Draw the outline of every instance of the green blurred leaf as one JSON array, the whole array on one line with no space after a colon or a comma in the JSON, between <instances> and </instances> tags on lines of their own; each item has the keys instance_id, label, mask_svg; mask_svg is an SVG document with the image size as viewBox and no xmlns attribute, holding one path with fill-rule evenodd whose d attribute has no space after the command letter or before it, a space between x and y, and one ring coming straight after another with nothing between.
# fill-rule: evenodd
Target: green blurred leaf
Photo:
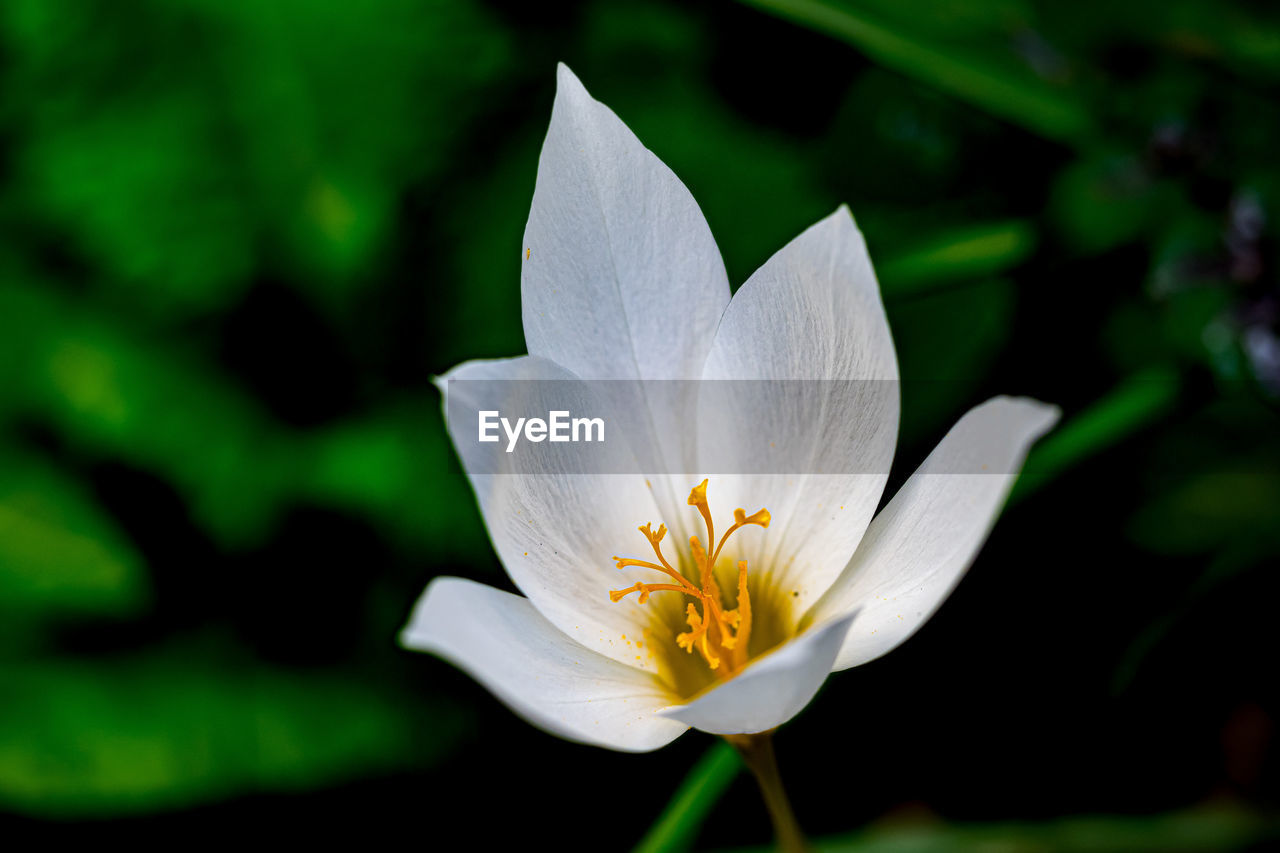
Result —
<instances>
[{"instance_id":1,"label":"green blurred leaf","mask_svg":"<svg viewBox=\"0 0 1280 853\"><path fill-rule=\"evenodd\" d=\"M312 287L331 299L362 280L354 275L366 267L392 231L400 195L411 184L445 174L466 121L483 106L475 91L495 77L508 60L508 38L481 6L455 0L382 0L352 4L318 4L305 0L262 3L251 0L185 0L188 5L224 32L222 74L233 97L221 105L245 139L247 172L272 236L283 241Z\"/></svg>"},{"instance_id":2,"label":"green blurred leaf","mask_svg":"<svg viewBox=\"0 0 1280 853\"><path fill-rule=\"evenodd\" d=\"M1094 134L1093 122L1089 112L1068 93L1051 87L1025 67L997 67L979 55L967 56L954 47L944 48L928 43L925 39L889 28L861 12L824 0L742 0L755 7L849 43L890 69L917 79L1035 133L1057 141L1081 144Z\"/></svg>"},{"instance_id":3,"label":"green blurred leaf","mask_svg":"<svg viewBox=\"0 0 1280 853\"><path fill-rule=\"evenodd\" d=\"M0 619L12 619L16 611L29 619L33 615L79 616L92 615L120 616L136 612L147 604L151 593L140 556L90 497L73 481L52 468L7 452L0 454L0 615Z\"/></svg>"},{"instance_id":4,"label":"green blurred leaf","mask_svg":"<svg viewBox=\"0 0 1280 853\"><path fill-rule=\"evenodd\" d=\"M175 808L252 792L306 789L429 761L447 747L460 717L448 707L427 708L364 682L330 675L308 675L260 666L208 666L195 650L173 650L144 659L91 663L52 661L0 668L0 806L34 815L85 816Z\"/></svg>"},{"instance_id":5,"label":"green blurred leaf","mask_svg":"<svg viewBox=\"0 0 1280 853\"><path fill-rule=\"evenodd\" d=\"M1186 63L1218 63L1250 81L1273 79L1280 73L1280 24L1274 4L1205 2L1201 0L1130 0L1124 3L1096 1L1085 4L1036 4L1042 25L1057 32L1071 31L1077 45L1097 51L1115 43L1135 43Z\"/></svg>"},{"instance_id":6,"label":"green blurred leaf","mask_svg":"<svg viewBox=\"0 0 1280 853\"><path fill-rule=\"evenodd\" d=\"M968 40L986 36L999 36L1034 23L1032 9L1026 0L985 0L981 3L975 3L970 0L859 0L858 8L870 10L887 21L895 21L940 39L951 40Z\"/></svg>"},{"instance_id":7,"label":"green blurred leaf","mask_svg":"<svg viewBox=\"0 0 1280 853\"><path fill-rule=\"evenodd\" d=\"M12 334L0 337L0 376L6 380L7 404L48 422L75 444L162 474L186 494L197 518L226 542L250 542L262 534L298 463L281 428L222 378L201 368L178 348L158 345L126 333L124 325L95 314L87 303L75 303L48 287L19 284L15 275L0 286L0 317L12 317Z\"/></svg>"},{"instance_id":8,"label":"green blurred leaf","mask_svg":"<svg viewBox=\"0 0 1280 853\"><path fill-rule=\"evenodd\" d=\"M1040 441L1032 450L1009 500L1021 500L1073 465L1114 445L1156 422L1174 407L1180 392L1180 377L1171 370L1154 368L1131 376L1087 408L1070 416L1063 424Z\"/></svg>"},{"instance_id":9,"label":"green blurred leaf","mask_svg":"<svg viewBox=\"0 0 1280 853\"><path fill-rule=\"evenodd\" d=\"M6 389L0 417L38 417L80 448L162 475L185 496L197 521L227 547L244 547L261 540L286 502L303 497L354 509L403 534L410 543L444 553L473 553L482 536L466 480L456 475L434 392L427 406L389 405L386 412L301 435L276 421L226 380L170 345L134 335L94 311L91 303L75 303L51 289L20 285L16 274L0 285L0 317L12 318L11 334L0 336L0 381Z\"/></svg>"},{"instance_id":10,"label":"green blurred leaf","mask_svg":"<svg viewBox=\"0 0 1280 853\"><path fill-rule=\"evenodd\" d=\"M1008 339L1017 293L1011 281L998 279L932 292L921 290L920 295L891 301L887 308L899 361L903 400L902 442L911 443L931 435L965 405Z\"/></svg>"},{"instance_id":11,"label":"green blurred leaf","mask_svg":"<svg viewBox=\"0 0 1280 853\"><path fill-rule=\"evenodd\" d=\"M15 0L0 9L0 34L7 56L0 121L15 141L18 185L33 210L57 225L102 272L93 285L120 295L146 317L185 317L224 308L268 262L296 272L295 281L330 303L359 281L391 234L400 197L411 184L444 174L462 122L481 108L474 90L494 77L507 58L507 38L480 7L458 0L379 0L352 4L186 0L143 4L122 16L114 3L59 0Z\"/></svg>"},{"instance_id":12,"label":"green blurred leaf","mask_svg":"<svg viewBox=\"0 0 1280 853\"><path fill-rule=\"evenodd\" d=\"M1223 546L1266 540L1280 543L1280 474L1272 465L1206 472L1156 494L1141 506L1129 524L1129 534L1147 550L1162 554L1208 553Z\"/></svg>"},{"instance_id":13,"label":"green blurred leaf","mask_svg":"<svg viewBox=\"0 0 1280 853\"><path fill-rule=\"evenodd\" d=\"M965 226L933 237L926 242L892 256L877 264L877 272L882 284L882 293L887 300L917 294L941 284L971 278L988 277L1017 265L1027 258L1035 248L1036 233L1033 225L1025 220L1008 221Z\"/></svg>"},{"instance_id":14,"label":"green blurred leaf","mask_svg":"<svg viewBox=\"0 0 1280 853\"><path fill-rule=\"evenodd\" d=\"M1048 205L1049 216L1063 242L1071 248L1086 254L1096 254L1140 238L1185 209L1178 186L1170 181L1155 179L1138 159L1132 156L1106 156L1081 160L1062 170L1054 181Z\"/></svg>"},{"instance_id":15,"label":"green blurred leaf","mask_svg":"<svg viewBox=\"0 0 1280 853\"><path fill-rule=\"evenodd\" d=\"M430 550L437 559L448 556L486 559L491 550L476 506L474 492L454 456L434 392L428 392L428 405L404 404L379 412L367 419L341 424L312 435L306 445L307 475L297 484L298 492L310 500L359 512L380 522L408 542Z\"/></svg>"},{"instance_id":16,"label":"green blurred leaf","mask_svg":"<svg viewBox=\"0 0 1280 853\"><path fill-rule=\"evenodd\" d=\"M1122 654L1111 679L1111 695L1118 696L1128 690L1153 654L1179 627L1201 635L1202 627L1191 623L1197 609L1219 589L1240 576L1254 570L1270 571L1277 554L1276 531L1280 530L1273 523L1267 530L1274 540L1269 543L1259 542L1256 530L1234 542L1227 543L1208 563L1200 575L1183 592L1173 605L1162 609L1150 623L1144 626Z\"/></svg>"}]
</instances>

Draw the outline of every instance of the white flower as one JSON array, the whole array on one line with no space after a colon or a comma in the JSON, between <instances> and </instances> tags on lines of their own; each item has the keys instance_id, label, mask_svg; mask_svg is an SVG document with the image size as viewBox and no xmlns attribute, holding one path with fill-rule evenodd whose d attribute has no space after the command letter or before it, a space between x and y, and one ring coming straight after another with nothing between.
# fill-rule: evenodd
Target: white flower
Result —
<instances>
[{"instance_id":1,"label":"white flower","mask_svg":"<svg viewBox=\"0 0 1280 853\"><path fill-rule=\"evenodd\" d=\"M844 206L804 232L773 256L732 296L716 243L684 184L562 65L522 250L523 321L530 356L460 365L446 379L825 379L886 381L836 384L799 418L744 391L724 420L743 434L785 436L789 449L800 443L814 470L870 473L714 477L594 475L562 469L505 476L470 472L485 522L504 567L525 598L460 578L436 578L419 601L401 638L406 646L436 653L467 671L529 722L568 739L629 751L655 750L691 727L718 734L766 732L791 718L812 698L829 673L865 663L900 645L927 620L953 588L981 547L1031 443L1054 424L1057 409L1028 399L995 398L966 413L874 521L894 450L898 424L897 364L879 290L861 235ZM739 443L732 429L709 437L685 400L673 410L638 418L672 471L698 471L701 451L731 452ZM735 506L743 506L710 573L705 551Z\"/></svg>"}]
</instances>

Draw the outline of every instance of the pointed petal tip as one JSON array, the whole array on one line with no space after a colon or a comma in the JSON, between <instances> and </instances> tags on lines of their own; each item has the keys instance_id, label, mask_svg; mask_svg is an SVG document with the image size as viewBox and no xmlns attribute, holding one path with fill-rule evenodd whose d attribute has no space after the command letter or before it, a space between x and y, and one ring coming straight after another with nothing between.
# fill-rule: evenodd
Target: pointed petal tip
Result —
<instances>
[{"instance_id":1,"label":"pointed petal tip","mask_svg":"<svg viewBox=\"0 0 1280 853\"><path fill-rule=\"evenodd\" d=\"M575 73L563 62L557 62L556 70L557 88L557 93L564 92L571 92L575 93L580 92L585 93L585 88Z\"/></svg>"},{"instance_id":2,"label":"pointed petal tip","mask_svg":"<svg viewBox=\"0 0 1280 853\"><path fill-rule=\"evenodd\" d=\"M847 203L841 203L834 211L821 219L814 225L823 225L838 231L846 229L858 239L862 239L862 233L850 208Z\"/></svg>"},{"instance_id":3,"label":"pointed petal tip","mask_svg":"<svg viewBox=\"0 0 1280 853\"><path fill-rule=\"evenodd\" d=\"M831 218L835 218L848 223L853 226L854 230L860 232L856 218L850 206L847 202L841 202L833 213Z\"/></svg>"}]
</instances>

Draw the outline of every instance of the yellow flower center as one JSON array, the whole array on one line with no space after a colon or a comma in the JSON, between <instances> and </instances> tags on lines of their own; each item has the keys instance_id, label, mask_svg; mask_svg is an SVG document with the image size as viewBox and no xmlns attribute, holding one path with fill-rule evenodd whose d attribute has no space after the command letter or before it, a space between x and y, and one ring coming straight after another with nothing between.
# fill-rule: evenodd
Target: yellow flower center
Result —
<instances>
[{"instance_id":1,"label":"yellow flower center","mask_svg":"<svg viewBox=\"0 0 1280 853\"><path fill-rule=\"evenodd\" d=\"M652 593L660 591L678 592L692 599L687 605L685 615L689 630L676 635L677 646L692 654L696 648L709 668L725 678L731 678L744 667L748 659L748 646L752 625L752 616L747 579L747 560L738 560L737 607L726 609L715 575L716 562L725 544L734 532L747 524L768 528L771 514L764 507L749 516L741 507L734 511L734 524L726 531L709 554L696 535L690 537L690 548L698 579L697 585L669 563L662 551L661 543L667 532L665 524L653 531L649 522L638 528L655 552L658 562L614 556L617 568L640 567L666 574L673 582L648 583L638 582L630 587L609 592L611 600L616 603L631 593L638 593L638 603L645 604ZM714 525L706 495L708 483L706 479L689 493L688 504L697 508L705 524L708 545L715 543Z\"/></svg>"}]
</instances>

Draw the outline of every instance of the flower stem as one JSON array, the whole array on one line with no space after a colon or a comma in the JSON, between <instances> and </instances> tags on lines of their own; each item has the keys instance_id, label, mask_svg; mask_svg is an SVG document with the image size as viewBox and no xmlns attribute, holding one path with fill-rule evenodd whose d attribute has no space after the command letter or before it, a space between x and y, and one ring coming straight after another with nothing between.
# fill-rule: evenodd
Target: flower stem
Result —
<instances>
[{"instance_id":1,"label":"flower stem","mask_svg":"<svg viewBox=\"0 0 1280 853\"><path fill-rule=\"evenodd\" d=\"M779 849L785 853L807 853L810 849L796 819L780 776L773 746L771 731L747 735L728 735L724 738L737 749L757 780L764 800L772 821Z\"/></svg>"}]
</instances>

